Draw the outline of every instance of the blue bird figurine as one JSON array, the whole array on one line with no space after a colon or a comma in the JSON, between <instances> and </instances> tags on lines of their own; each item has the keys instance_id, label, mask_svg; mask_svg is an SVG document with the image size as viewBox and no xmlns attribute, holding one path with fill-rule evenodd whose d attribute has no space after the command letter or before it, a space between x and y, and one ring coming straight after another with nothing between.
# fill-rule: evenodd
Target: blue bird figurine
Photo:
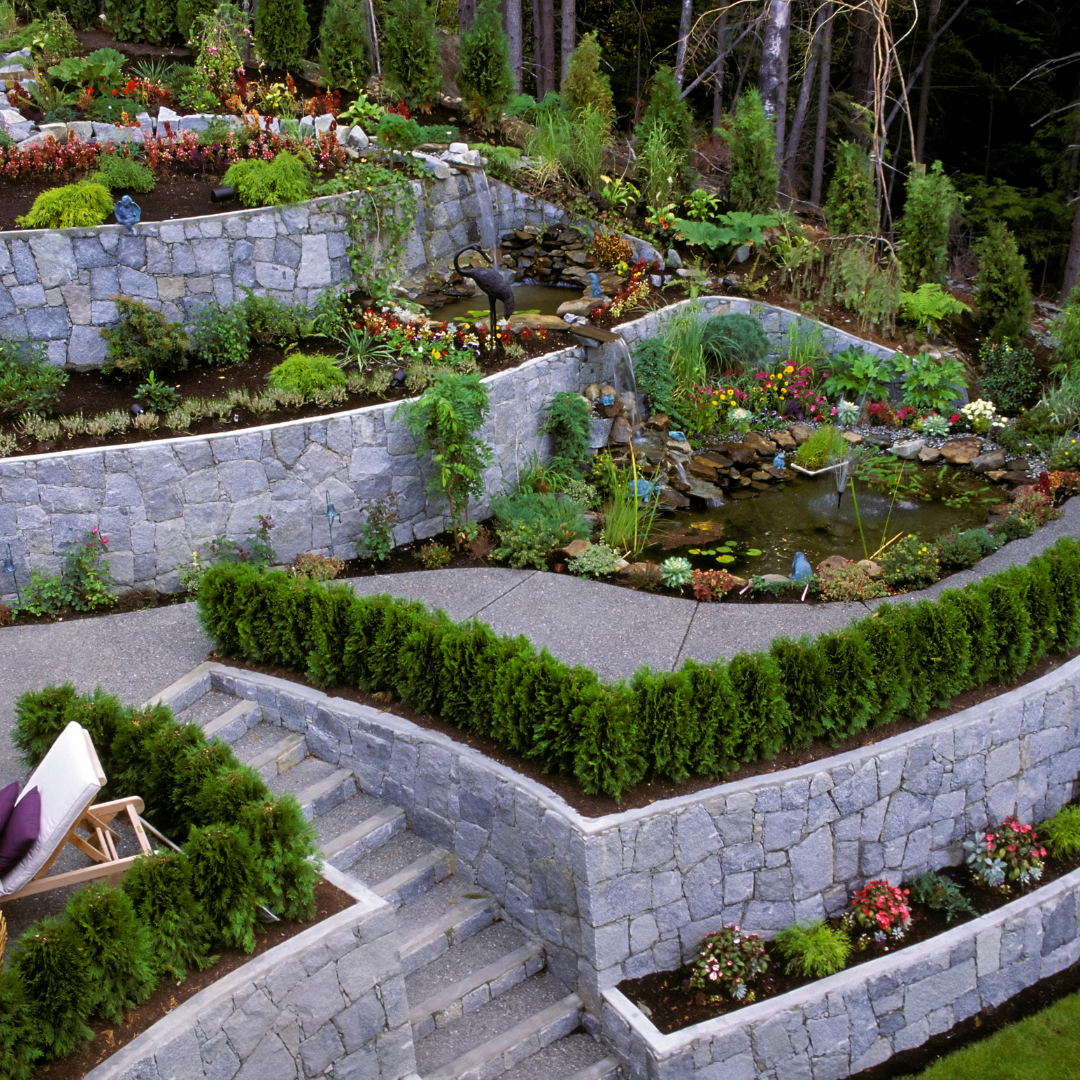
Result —
<instances>
[{"instance_id":1,"label":"blue bird figurine","mask_svg":"<svg viewBox=\"0 0 1080 1080\"><path fill-rule=\"evenodd\" d=\"M785 456L783 451L779 451L774 458L772 463L774 467L780 470L785 470Z\"/></svg>"},{"instance_id":2,"label":"blue bird figurine","mask_svg":"<svg viewBox=\"0 0 1080 1080\"><path fill-rule=\"evenodd\" d=\"M587 276L590 283L590 296L593 298L598 298L603 296L599 281L598 275L594 272L590 272Z\"/></svg>"},{"instance_id":3,"label":"blue bird figurine","mask_svg":"<svg viewBox=\"0 0 1080 1080\"><path fill-rule=\"evenodd\" d=\"M124 228L127 234L132 234L134 224L139 222L141 215L141 207L133 201L129 195L125 195L114 205L114 215L116 219Z\"/></svg>"},{"instance_id":4,"label":"blue bird figurine","mask_svg":"<svg viewBox=\"0 0 1080 1080\"><path fill-rule=\"evenodd\" d=\"M801 551L797 551L792 562L790 577L797 582L808 580L812 575L813 571L805 555Z\"/></svg>"}]
</instances>

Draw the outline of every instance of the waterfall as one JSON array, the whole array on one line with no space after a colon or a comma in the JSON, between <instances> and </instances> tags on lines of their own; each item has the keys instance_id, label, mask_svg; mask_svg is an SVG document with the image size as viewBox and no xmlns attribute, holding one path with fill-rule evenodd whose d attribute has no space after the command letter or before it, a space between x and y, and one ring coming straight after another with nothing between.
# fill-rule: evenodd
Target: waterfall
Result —
<instances>
[{"instance_id":1,"label":"waterfall","mask_svg":"<svg viewBox=\"0 0 1080 1080\"><path fill-rule=\"evenodd\" d=\"M480 204L481 212L478 227L480 244L491 256L494 268L500 268L499 236L495 218L493 199L485 170L481 167L473 172L475 190Z\"/></svg>"}]
</instances>

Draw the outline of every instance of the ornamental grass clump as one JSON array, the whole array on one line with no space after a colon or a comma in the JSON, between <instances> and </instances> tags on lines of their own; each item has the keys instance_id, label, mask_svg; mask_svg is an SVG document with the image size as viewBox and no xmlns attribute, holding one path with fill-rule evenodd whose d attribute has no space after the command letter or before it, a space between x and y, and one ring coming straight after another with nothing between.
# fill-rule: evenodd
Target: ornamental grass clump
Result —
<instances>
[{"instance_id":1,"label":"ornamental grass clump","mask_svg":"<svg viewBox=\"0 0 1080 1080\"><path fill-rule=\"evenodd\" d=\"M986 831L979 840L965 840L963 846L967 854L966 861L975 876L988 888L1000 888L1007 891L1013 881L1023 885L1039 880L1043 873L1046 848L1042 846L1032 826L1023 824L1011 814L997 829Z\"/></svg>"},{"instance_id":2,"label":"ornamental grass clump","mask_svg":"<svg viewBox=\"0 0 1080 1080\"><path fill-rule=\"evenodd\" d=\"M718 1003L726 999L738 1001L753 1002L756 998L756 988L768 970L768 961L765 948L758 935L741 931L737 925L731 924L706 936L693 963L689 985L691 989L704 991L709 1003Z\"/></svg>"},{"instance_id":3,"label":"ornamental grass clump","mask_svg":"<svg viewBox=\"0 0 1080 1080\"><path fill-rule=\"evenodd\" d=\"M871 940L880 946L890 940L895 941L902 940L913 921L907 901L909 890L893 886L885 879L869 881L865 887L857 891L852 901L852 910L843 917L846 926L864 931L856 943L860 949L866 948Z\"/></svg>"},{"instance_id":4,"label":"ornamental grass clump","mask_svg":"<svg viewBox=\"0 0 1080 1080\"><path fill-rule=\"evenodd\" d=\"M786 969L789 974L805 976L816 979L827 977L844 968L852 951L852 945L849 935L841 928L832 928L822 920L812 920L808 922L797 922L779 931L774 940L778 949L788 960Z\"/></svg>"},{"instance_id":5,"label":"ornamental grass clump","mask_svg":"<svg viewBox=\"0 0 1080 1080\"><path fill-rule=\"evenodd\" d=\"M1075 804L1060 808L1051 818L1039 824L1040 835L1044 837L1047 850L1054 858L1070 858L1080 853L1080 805Z\"/></svg>"}]
</instances>

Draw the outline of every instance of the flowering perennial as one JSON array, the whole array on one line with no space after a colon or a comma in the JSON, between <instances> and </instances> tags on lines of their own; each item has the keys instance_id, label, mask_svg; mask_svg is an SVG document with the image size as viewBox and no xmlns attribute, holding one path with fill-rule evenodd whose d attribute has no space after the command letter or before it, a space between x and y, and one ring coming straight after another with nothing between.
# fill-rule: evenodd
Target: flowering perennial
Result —
<instances>
[{"instance_id":1,"label":"flowering perennial","mask_svg":"<svg viewBox=\"0 0 1080 1080\"><path fill-rule=\"evenodd\" d=\"M729 924L722 929L707 935L694 962L689 984L691 988L706 991L712 1003L725 998L749 1002L755 1000L755 992L750 988L768 971L768 962L764 946L757 934L744 933L737 925Z\"/></svg>"},{"instance_id":2,"label":"flowering perennial","mask_svg":"<svg viewBox=\"0 0 1080 1080\"><path fill-rule=\"evenodd\" d=\"M912 921L907 901L909 890L891 886L887 880L870 880L863 889L857 891L852 901L852 911L845 917L845 921L869 932L878 944L882 944L889 938L899 940L903 938Z\"/></svg>"},{"instance_id":3,"label":"flowering perennial","mask_svg":"<svg viewBox=\"0 0 1080 1080\"><path fill-rule=\"evenodd\" d=\"M995 830L985 832L979 841L964 841L964 847L968 852L966 861L985 885L992 888L1016 881L1025 884L1041 879L1047 850L1038 843L1038 837L1031 825L1022 825L1015 816L1010 816Z\"/></svg>"}]
</instances>

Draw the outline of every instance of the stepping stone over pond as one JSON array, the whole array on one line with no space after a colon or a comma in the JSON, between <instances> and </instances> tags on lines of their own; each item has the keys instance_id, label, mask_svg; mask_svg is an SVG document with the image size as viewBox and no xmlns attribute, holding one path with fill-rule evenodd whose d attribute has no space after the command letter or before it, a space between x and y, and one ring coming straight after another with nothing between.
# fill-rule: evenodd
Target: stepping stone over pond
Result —
<instances>
[{"instance_id":1,"label":"stepping stone over pond","mask_svg":"<svg viewBox=\"0 0 1080 1080\"><path fill-rule=\"evenodd\" d=\"M948 440L940 449L943 457L948 463L956 465L970 464L978 457L981 452L983 444L982 438L971 436Z\"/></svg>"}]
</instances>

